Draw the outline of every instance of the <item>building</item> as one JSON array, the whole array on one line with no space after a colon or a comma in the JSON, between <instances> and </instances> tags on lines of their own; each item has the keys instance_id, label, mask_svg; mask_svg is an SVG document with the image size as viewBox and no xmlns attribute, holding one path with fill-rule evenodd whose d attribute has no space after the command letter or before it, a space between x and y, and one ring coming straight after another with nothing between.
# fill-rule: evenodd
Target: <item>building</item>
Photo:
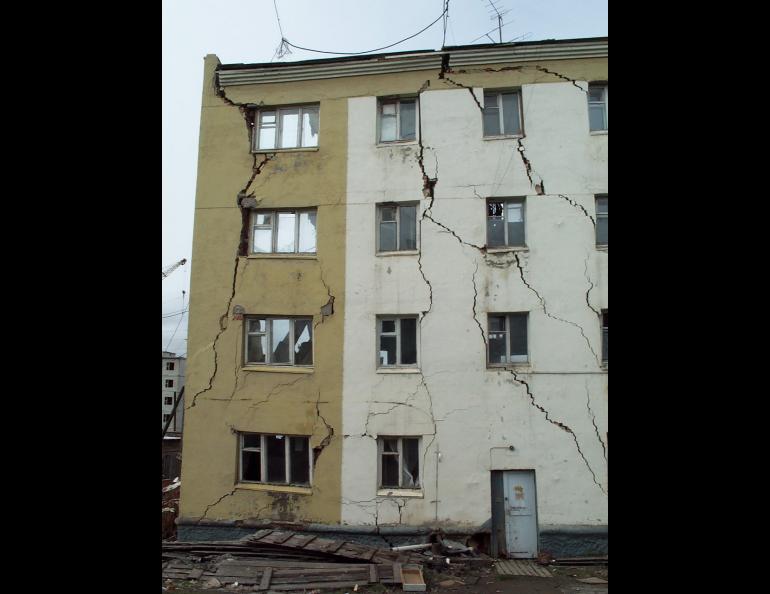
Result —
<instances>
[{"instance_id":1,"label":"building","mask_svg":"<svg viewBox=\"0 0 770 594\"><path fill-rule=\"evenodd\" d=\"M179 476L181 468L181 437L184 419L184 396L181 392L185 382L185 376L186 358L171 352L162 351L162 425L164 429L171 418L167 431L163 438L162 448L163 470L163 479L169 480ZM174 414L174 404L178 394L180 398L176 408L176 414Z\"/></svg>"},{"instance_id":2,"label":"building","mask_svg":"<svg viewBox=\"0 0 770 594\"><path fill-rule=\"evenodd\" d=\"M493 553L527 558L546 551L557 555L607 553L608 267L608 39L586 39L449 47L440 50L269 64L221 64L214 54L205 58L191 287L184 472L178 538L235 538L269 521L299 522L306 530L344 530L348 534L413 537L433 528L489 540Z\"/></svg>"}]
</instances>

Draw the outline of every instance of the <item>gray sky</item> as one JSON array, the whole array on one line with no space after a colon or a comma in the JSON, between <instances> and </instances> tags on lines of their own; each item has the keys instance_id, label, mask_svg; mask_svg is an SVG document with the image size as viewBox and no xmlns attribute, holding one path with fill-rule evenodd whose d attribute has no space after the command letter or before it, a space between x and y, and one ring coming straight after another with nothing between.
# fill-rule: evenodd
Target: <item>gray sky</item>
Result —
<instances>
[{"instance_id":1,"label":"gray sky","mask_svg":"<svg viewBox=\"0 0 770 594\"><path fill-rule=\"evenodd\" d=\"M272 0L162 0L162 267L184 258L189 261L162 281L162 333L162 348L186 354L187 315L173 315L186 309L188 301L203 66L203 57L209 53L217 54L223 63L272 62L281 39ZM415 33L436 19L442 12L444 0L276 0L284 35L292 43L309 48L337 52L358 52L388 45ZM579 38L608 35L608 0L493 0L503 17L503 41ZM446 45L459 45L490 42L486 32L497 42L497 19L487 0L450 0ZM441 48L444 28L440 21L426 32L385 52ZM333 57L294 49L280 61ZM183 302L182 290L187 292Z\"/></svg>"}]
</instances>

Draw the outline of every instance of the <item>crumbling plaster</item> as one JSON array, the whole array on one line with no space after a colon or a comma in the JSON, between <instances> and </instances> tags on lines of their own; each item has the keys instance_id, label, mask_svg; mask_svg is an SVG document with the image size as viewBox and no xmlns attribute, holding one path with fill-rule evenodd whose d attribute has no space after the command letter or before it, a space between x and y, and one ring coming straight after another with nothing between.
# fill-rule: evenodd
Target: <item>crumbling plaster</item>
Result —
<instances>
[{"instance_id":1,"label":"crumbling plaster","mask_svg":"<svg viewBox=\"0 0 770 594\"><path fill-rule=\"evenodd\" d=\"M343 428L342 522L350 524L439 524L461 528L483 525L490 517L490 469L536 469L539 525L602 525L607 523L607 475L605 438L607 430L607 376L596 356L602 352L598 311L607 307L607 252L596 250L593 220L595 193L607 193L607 135L589 135L584 79L606 79L606 60L573 61L568 83L532 66L502 76L477 69L476 73L451 73L452 82L442 81L439 72L422 77L420 99L421 143L376 146L376 95L390 94L387 89L348 100L348 147ZM422 497L377 497L377 435L422 435ZM420 326L419 374L385 374L376 372L376 314L423 314ZM530 364L511 371L487 369L484 337L488 312L530 311ZM375 204L382 201L421 201L420 255L375 256ZM526 196L527 252L486 253L485 198ZM479 106L484 87L522 86L525 138L483 141ZM423 197L423 175L417 158L421 146L426 176L436 179L433 202ZM564 63L547 65L551 71L569 72ZM457 83L473 88L477 101ZM575 69L592 75L577 80ZM534 185L543 184L546 193L540 196ZM532 183L524 167L530 162Z\"/></svg>"}]
</instances>

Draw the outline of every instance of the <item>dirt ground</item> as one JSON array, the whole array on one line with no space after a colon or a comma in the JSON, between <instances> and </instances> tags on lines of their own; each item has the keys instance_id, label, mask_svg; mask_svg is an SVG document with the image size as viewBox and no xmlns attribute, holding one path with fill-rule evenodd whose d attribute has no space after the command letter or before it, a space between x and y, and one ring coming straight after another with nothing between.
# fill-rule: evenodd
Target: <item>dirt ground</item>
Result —
<instances>
[{"instance_id":1,"label":"dirt ground","mask_svg":"<svg viewBox=\"0 0 770 594\"><path fill-rule=\"evenodd\" d=\"M604 566L580 567L556 567L552 566L548 568L555 577L549 578L522 576L498 576L494 569L486 570L476 570L454 574L447 572L440 573L424 570L427 591L436 594L464 594L469 593L492 594L608 594L608 584L589 584L578 582L578 578L596 577L608 580L608 568ZM202 589L196 582L173 582L164 583L165 592L175 592L179 594L207 594L244 593L255 591L253 586L232 588ZM399 587L386 587L380 584L359 586L357 594L400 594L404 591ZM352 588L344 590L324 590L322 594L354 594ZM302 594L302 590L297 590L296 594ZM456 582L448 585L449 580Z\"/></svg>"}]
</instances>

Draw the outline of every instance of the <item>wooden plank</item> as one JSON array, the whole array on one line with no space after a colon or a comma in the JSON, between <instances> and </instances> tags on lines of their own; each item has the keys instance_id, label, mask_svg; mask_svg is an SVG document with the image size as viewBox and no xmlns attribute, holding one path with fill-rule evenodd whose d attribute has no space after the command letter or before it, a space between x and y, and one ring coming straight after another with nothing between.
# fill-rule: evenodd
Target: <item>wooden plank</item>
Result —
<instances>
[{"instance_id":1,"label":"wooden plank","mask_svg":"<svg viewBox=\"0 0 770 594\"><path fill-rule=\"evenodd\" d=\"M197 568L196 569L192 569L189 573L189 579L198 579L202 576L203 572L203 569Z\"/></svg>"},{"instance_id":2,"label":"wooden plank","mask_svg":"<svg viewBox=\"0 0 770 594\"><path fill-rule=\"evenodd\" d=\"M273 585L270 590L281 591L299 590L308 589L306 590L324 588L346 588L355 586L357 582L353 581L342 581L338 582L324 582L314 583L292 584L287 584Z\"/></svg>"},{"instance_id":3,"label":"wooden plank","mask_svg":"<svg viewBox=\"0 0 770 594\"><path fill-rule=\"evenodd\" d=\"M393 575L393 579L394 583L401 583L401 564L399 563L393 563L392 567Z\"/></svg>"},{"instance_id":4,"label":"wooden plank","mask_svg":"<svg viewBox=\"0 0 770 594\"><path fill-rule=\"evenodd\" d=\"M275 530L269 529L263 529L258 531L253 535L247 538L250 540L258 540L272 533Z\"/></svg>"},{"instance_id":5,"label":"wooden plank","mask_svg":"<svg viewBox=\"0 0 770 594\"><path fill-rule=\"evenodd\" d=\"M226 560L219 562L218 566L243 566L266 567L270 566L275 568L294 569L298 569L307 568L312 569L317 568L321 569L328 568L338 568L342 570L349 569L355 569L366 566L359 563L312 562L289 560L278 560L251 558L239 558L241 559Z\"/></svg>"},{"instance_id":6,"label":"wooden plank","mask_svg":"<svg viewBox=\"0 0 770 594\"><path fill-rule=\"evenodd\" d=\"M377 583L379 580L377 569L377 565L373 564L370 564L369 567L370 572L369 579L369 583Z\"/></svg>"},{"instance_id":7,"label":"wooden plank","mask_svg":"<svg viewBox=\"0 0 770 594\"><path fill-rule=\"evenodd\" d=\"M273 570L272 567L268 567L264 570L260 584L258 590L267 590L270 585Z\"/></svg>"}]
</instances>

